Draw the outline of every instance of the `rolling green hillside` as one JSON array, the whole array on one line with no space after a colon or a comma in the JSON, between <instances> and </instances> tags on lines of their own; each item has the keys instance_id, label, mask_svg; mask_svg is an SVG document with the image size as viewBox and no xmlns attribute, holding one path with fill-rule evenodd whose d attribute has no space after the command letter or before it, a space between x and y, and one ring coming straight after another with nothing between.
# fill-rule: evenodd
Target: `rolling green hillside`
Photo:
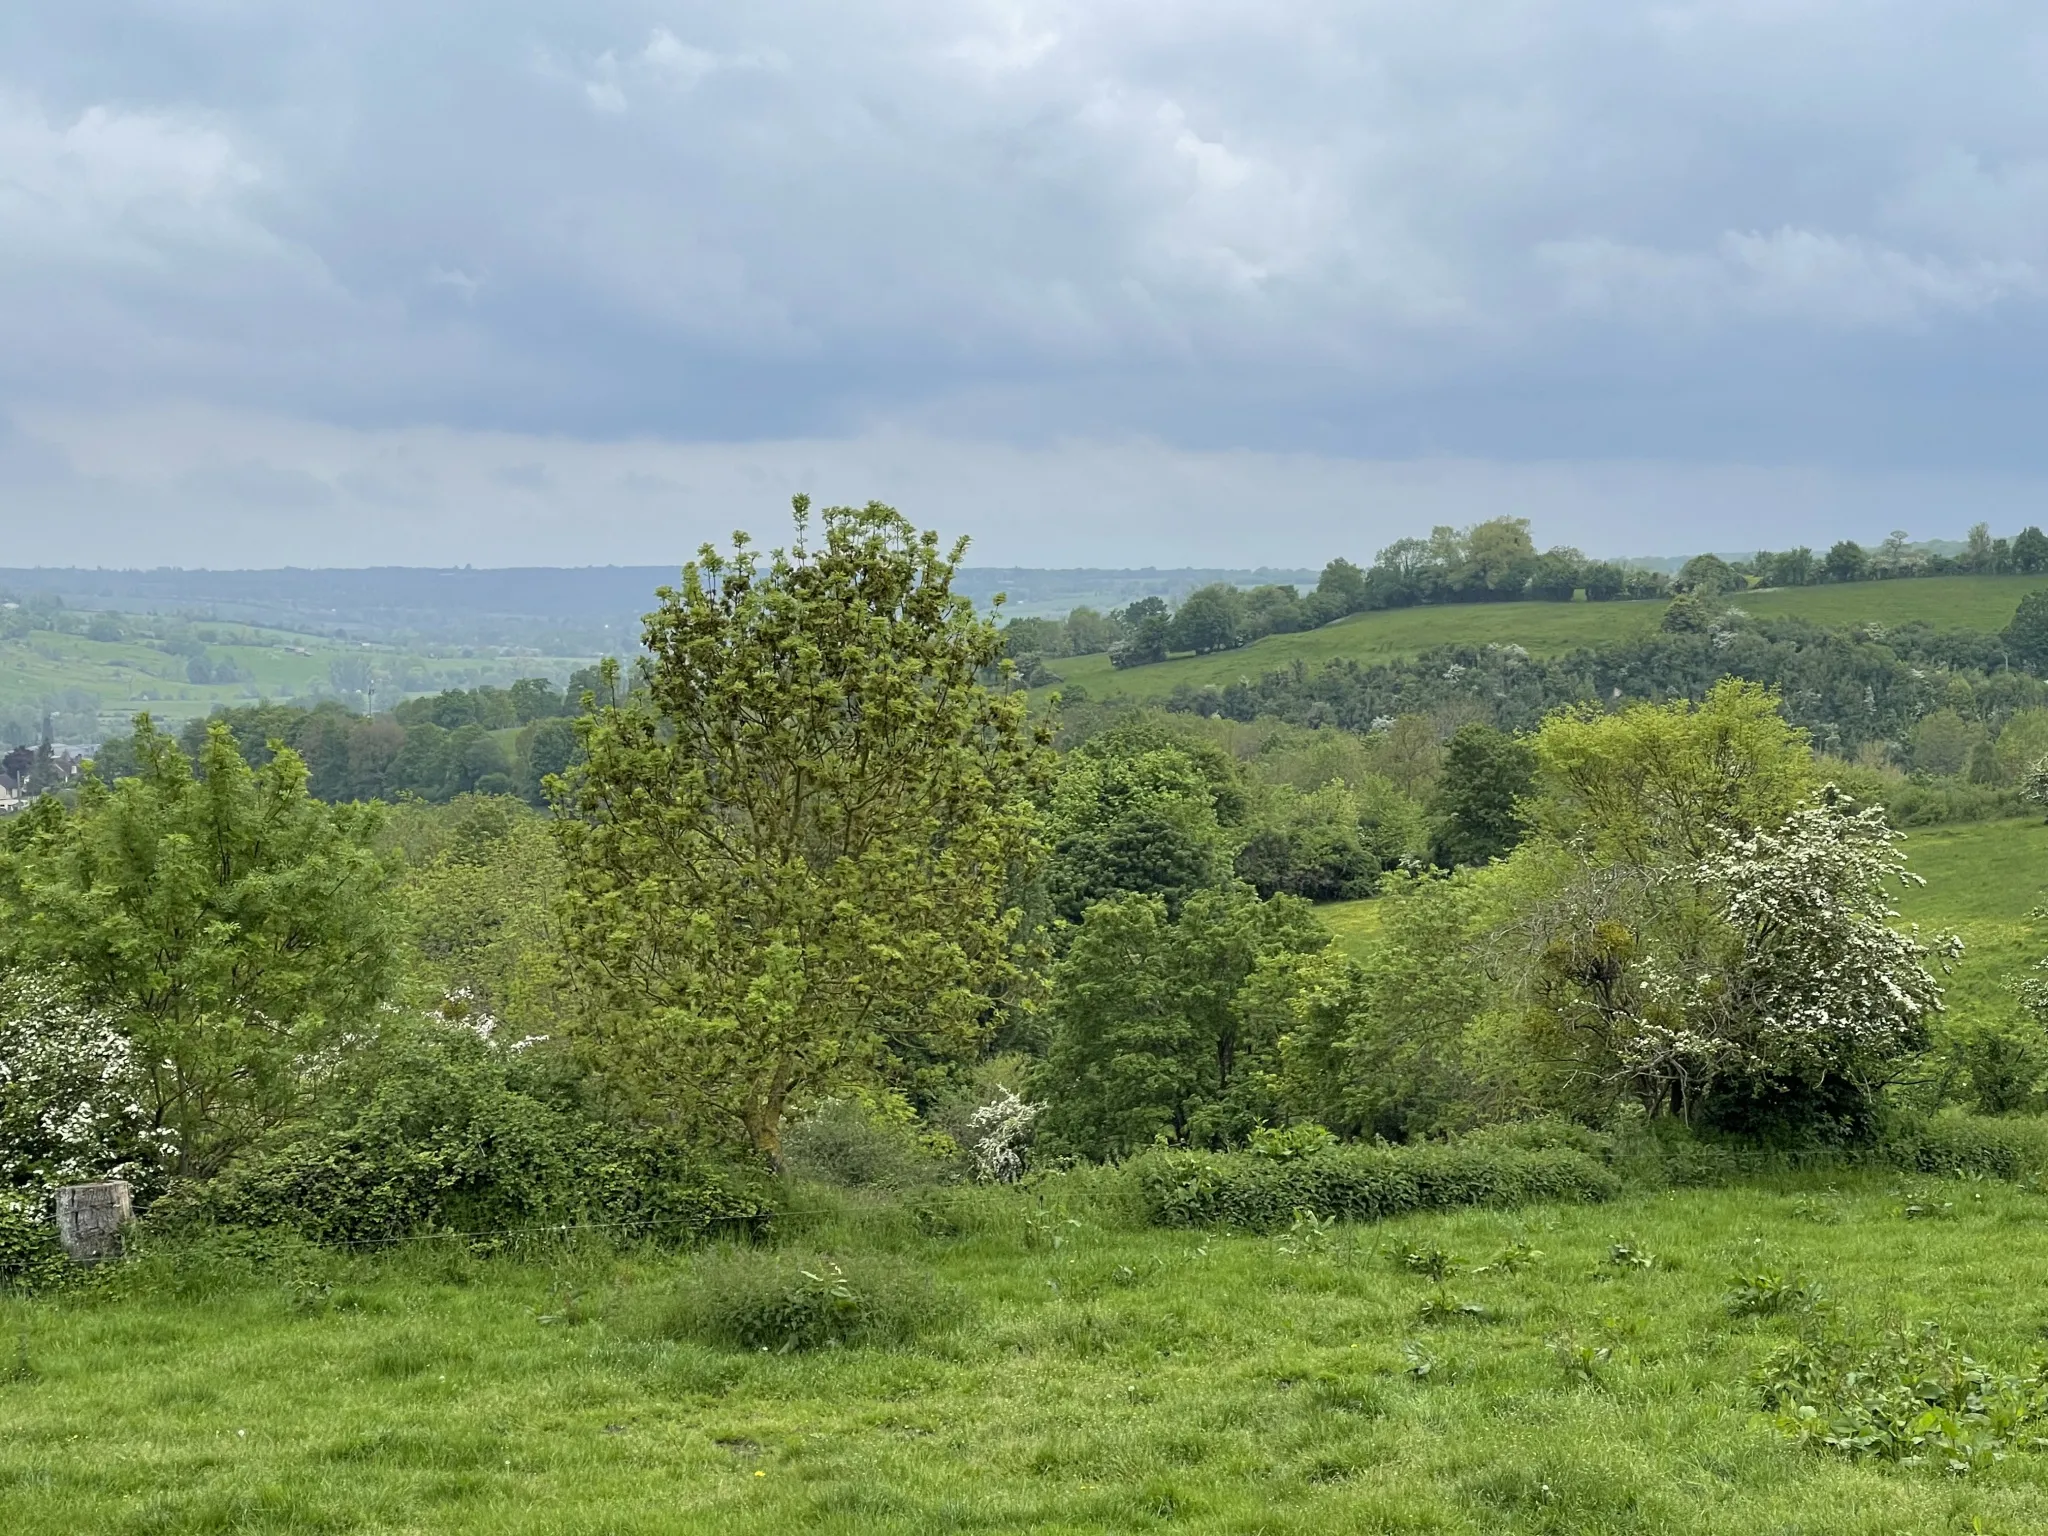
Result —
<instances>
[{"instance_id":1,"label":"rolling green hillside","mask_svg":"<svg viewBox=\"0 0 2048 1536\"><path fill-rule=\"evenodd\" d=\"M217 624L200 627L218 640L204 647L211 666L231 663L238 682L197 684L189 680L189 656L170 652L146 639L98 640L60 630L40 630L0 641L0 721L14 720L16 736L46 708L58 713L60 737L76 738L86 715L97 716L99 731L120 730L140 710L174 723L260 697L287 698L334 691L337 665L344 676L366 670L379 684L414 693L541 675L559 678L591 658L498 655L487 649L422 652L239 625Z\"/></svg>"},{"instance_id":2,"label":"rolling green hillside","mask_svg":"<svg viewBox=\"0 0 2048 1536\"><path fill-rule=\"evenodd\" d=\"M1368 662L1409 655L1443 644L1518 644L1535 654L1548 655L1628 639L1655 629L1665 607L1661 600L1596 604L1523 602L1493 605L1450 605L1359 614L1312 632L1268 637L1242 649L1118 672L1104 655L1060 659L1049 664L1067 684L1083 686L1091 697L1163 698L1182 683L1223 685L1302 662L1317 668L1334 657ZM1760 591L1728 600L1753 615L1795 615L1834 627L1874 622L1891 625L1922 621L1944 627L1994 631L2004 627L2023 595L2048 583L2040 576L1982 577L1963 576Z\"/></svg>"}]
</instances>

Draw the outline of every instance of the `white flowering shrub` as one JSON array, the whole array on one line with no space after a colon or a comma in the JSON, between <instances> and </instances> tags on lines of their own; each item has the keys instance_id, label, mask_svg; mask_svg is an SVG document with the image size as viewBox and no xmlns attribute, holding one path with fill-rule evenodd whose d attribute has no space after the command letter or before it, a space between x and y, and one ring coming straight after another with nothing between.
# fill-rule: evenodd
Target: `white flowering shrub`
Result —
<instances>
[{"instance_id":1,"label":"white flowering shrub","mask_svg":"<svg viewBox=\"0 0 2048 1536\"><path fill-rule=\"evenodd\" d=\"M2019 794L2022 801L2048 811L2048 755L2034 760L2026 769L2020 781Z\"/></svg>"},{"instance_id":2,"label":"white flowering shrub","mask_svg":"<svg viewBox=\"0 0 2048 1536\"><path fill-rule=\"evenodd\" d=\"M1046 1107L1043 1103L1028 1103L1009 1088L999 1088L998 1098L976 1109L969 1120L969 1130L975 1134L971 1147L977 1177L986 1182L1013 1182L1024 1173L1025 1158L1037 1118Z\"/></svg>"},{"instance_id":3,"label":"white flowering shrub","mask_svg":"<svg viewBox=\"0 0 2048 1536\"><path fill-rule=\"evenodd\" d=\"M1962 952L1959 939L1894 927L1893 891L1915 883L1881 807L1860 807L1831 788L1799 806L1772 828L1728 837L1705 858L1565 868L1555 891L1515 932L1524 953L1533 953L1532 997L1561 1028L1581 1079L1632 1095L1648 1111L1689 1117L1718 1093L1746 1093L1760 1104L1802 1097L1819 1114L1851 1113L1928 1044L1930 1016L1943 1007L1938 975Z\"/></svg>"},{"instance_id":4,"label":"white flowering shrub","mask_svg":"<svg viewBox=\"0 0 2048 1536\"><path fill-rule=\"evenodd\" d=\"M39 1202L52 1185L122 1177L146 1188L153 1183L172 1149L168 1133L151 1127L140 1090L142 1074L128 1041L106 1017L81 1004L54 978L18 974L0 978L0 1189Z\"/></svg>"},{"instance_id":5,"label":"white flowering shrub","mask_svg":"<svg viewBox=\"0 0 2048 1536\"><path fill-rule=\"evenodd\" d=\"M1815 1081L1832 1074L1870 1085L1882 1079L1890 1065L1926 1046L1928 1018L1943 1007L1937 969L1945 970L1962 952L1961 940L1946 934L1923 940L1917 928L1893 928L1892 890L1924 882L1910 872L1881 806L1857 808L1849 798L1830 788L1791 814L1776 830L1731 840L1724 853L1706 862L1701 874L1722 894L1722 915L1741 945L1718 1011L1745 1052L1763 1071Z\"/></svg>"}]
</instances>

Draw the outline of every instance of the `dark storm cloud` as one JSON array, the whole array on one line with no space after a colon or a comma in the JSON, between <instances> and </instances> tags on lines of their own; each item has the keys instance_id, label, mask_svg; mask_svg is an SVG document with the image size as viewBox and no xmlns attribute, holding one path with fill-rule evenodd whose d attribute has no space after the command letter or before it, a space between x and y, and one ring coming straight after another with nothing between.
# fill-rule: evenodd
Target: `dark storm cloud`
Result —
<instances>
[{"instance_id":1,"label":"dark storm cloud","mask_svg":"<svg viewBox=\"0 0 2048 1536\"><path fill-rule=\"evenodd\" d=\"M445 4L22 0L0 14L0 409L68 450L72 476L127 496L158 460L120 435L154 410L197 409L245 423L216 463L162 463L160 493L204 525L208 473L244 530L252 497L301 516L351 476L393 505L433 505L427 468L383 463L393 433L508 434L501 465L478 480L531 499L553 484L548 442L865 442L1011 445L1048 467L1066 442L1269 455L1276 495L1299 459L1810 466L1844 476L2048 474L2039 417L2048 279L2048 17L2035 6L1862 0L1405 3L1085 3ZM370 435L321 461L279 457L291 423Z\"/></svg>"}]
</instances>

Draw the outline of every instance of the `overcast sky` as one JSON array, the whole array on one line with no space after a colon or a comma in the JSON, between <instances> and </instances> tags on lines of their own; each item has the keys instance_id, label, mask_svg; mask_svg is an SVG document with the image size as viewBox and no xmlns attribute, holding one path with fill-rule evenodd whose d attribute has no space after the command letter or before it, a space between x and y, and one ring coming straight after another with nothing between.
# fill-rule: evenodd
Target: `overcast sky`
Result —
<instances>
[{"instance_id":1,"label":"overcast sky","mask_svg":"<svg viewBox=\"0 0 2048 1536\"><path fill-rule=\"evenodd\" d=\"M1328 0L796 0L710 5L612 0L7 0L0 21L0 564L666 563L735 526L777 531L788 493L894 501L921 523L974 535L977 564L1317 564L1438 523L1527 514L1540 541L1637 554L2014 527L2048 515L2048 6L2016 0Z\"/></svg>"}]
</instances>

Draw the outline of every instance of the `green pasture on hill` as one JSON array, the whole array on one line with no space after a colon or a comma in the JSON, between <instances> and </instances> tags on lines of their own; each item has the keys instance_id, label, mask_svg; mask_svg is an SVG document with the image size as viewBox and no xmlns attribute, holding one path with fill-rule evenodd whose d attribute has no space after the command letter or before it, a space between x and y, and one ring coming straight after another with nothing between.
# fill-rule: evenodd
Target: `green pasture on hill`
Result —
<instances>
[{"instance_id":1,"label":"green pasture on hill","mask_svg":"<svg viewBox=\"0 0 2048 1536\"><path fill-rule=\"evenodd\" d=\"M1433 1536L1883 1536L2048 1530L2048 1453L2019 1451L1968 1476L1845 1456L1794 1440L1765 1412L1755 1377L1773 1350L1824 1325L1864 1349L1893 1329L1933 1323L1990 1369L2016 1374L2037 1359L2048 1314L2048 1196L2032 1187L1838 1171L1626 1198L1609 1206L1477 1211L1260 1237L1142 1230L1060 1187L987 1193L963 1236L923 1236L902 1208L852 1206L796 1235L805 1253L886 1254L930 1271L957 1303L952 1321L914 1344L790 1354L748 1352L664 1336L662 1301L697 1256L566 1251L521 1262L427 1244L382 1259L306 1254L253 1270L205 1253L136 1261L70 1298L0 1301L0 1502L10 1536L203 1533L819 1533L1410 1533ZM1777 1315L1740 1315L1733 1277L1763 1270L1813 1286ZM1400 1256L1439 1247L1461 1263L1441 1290ZM1536 1251L1526 1268L1474 1273L1516 1242Z\"/></svg>"},{"instance_id":2,"label":"green pasture on hill","mask_svg":"<svg viewBox=\"0 0 2048 1536\"><path fill-rule=\"evenodd\" d=\"M176 723L256 699L302 696L331 687L330 667L339 658L365 658L381 674L410 669L435 689L489 680L503 684L529 675L558 675L589 663L590 658L534 658L413 654L392 647L223 624L204 626L232 639L206 646L210 662L230 661L249 680L230 684L193 684L188 677L188 659L137 641L96 641L83 636L44 630L0 642L0 711L33 712L75 690L96 697L102 730L121 730L135 713L147 711L160 720Z\"/></svg>"},{"instance_id":3,"label":"green pasture on hill","mask_svg":"<svg viewBox=\"0 0 2048 1536\"><path fill-rule=\"evenodd\" d=\"M1104 655L1059 659L1048 664L1066 683L1082 685L1091 697L1163 698L1181 684L1222 686L1302 662L1313 669L1339 658L1368 663L1412 655L1439 645L1519 644L1533 654L1552 655L1630 639L1655 630L1665 608L1663 601L1580 603L1461 604L1392 610L1356 615L1312 632L1267 637L1239 650L1117 671ZM2038 576L1948 577L1758 591L1725 600L1756 616L1793 615L1831 626L1925 622L1942 627L1994 631L2004 628L2022 596L2048 583Z\"/></svg>"},{"instance_id":4,"label":"green pasture on hill","mask_svg":"<svg viewBox=\"0 0 2048 1536\"><path fill-rule=\"evenodd\" d=\"M1965 954L1946 982L1950 1014L1958 1021L1990 1016L2020 1017L2009 983L2048 953L2048 923L2036 923L2029 915L2048 901L2048 827L2038 818L1911 829L1904 845L1913 871L1928 881L1925 887L1905 890L1896 903L1904 920L1931 930L1950 930L1963 937Z\"/></svg>"}]
</instances>

